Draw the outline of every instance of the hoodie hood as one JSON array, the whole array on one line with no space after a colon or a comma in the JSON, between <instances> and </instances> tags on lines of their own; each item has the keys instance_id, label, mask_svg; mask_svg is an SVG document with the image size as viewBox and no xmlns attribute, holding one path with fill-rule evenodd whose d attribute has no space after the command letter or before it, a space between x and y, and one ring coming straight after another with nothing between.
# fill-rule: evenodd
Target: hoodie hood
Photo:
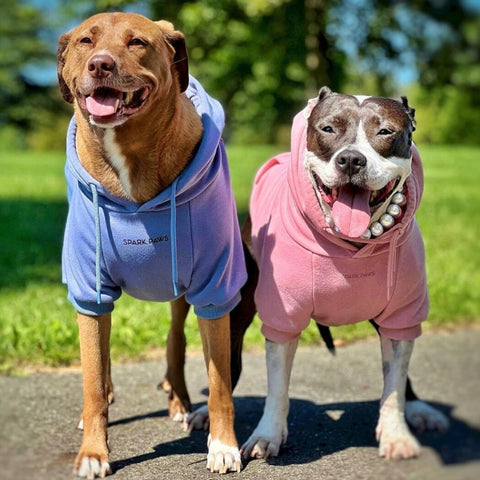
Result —
<instances>
[{"instance_id":1,"label":"hoodie hood","mask_svg":"<svg viewBox=\"0 0 480 480\"><path fill-rule=\"evenodd\" d=\"M317 246L316 238L320 235L339 245L348 249L358 249L352 243L371 247L359 249L370 253L374 250L382 250L388 247L394 237L397 245L403 235L407 233L420 202L423 189L423 173L418 152L413 146L412 172L404 181L404 192L408 200L401 220L390 229L378 237L369 239L359 238L350 238L333 229L327 221L304 163L307 152L306 141L308 115L313 105L309 104L304 110L295 116L293 123L291 135L291 161L288 168L287 177L289 189L295 209L289 208L290 217L299 215L311 231L308 235L302 235L297 240L307 248L313 248L312 239ZM376 211L372 216L373 221L377 219L379 211ZM312 250L318 252L318 246Z\"/></svg>"}]
</instances>

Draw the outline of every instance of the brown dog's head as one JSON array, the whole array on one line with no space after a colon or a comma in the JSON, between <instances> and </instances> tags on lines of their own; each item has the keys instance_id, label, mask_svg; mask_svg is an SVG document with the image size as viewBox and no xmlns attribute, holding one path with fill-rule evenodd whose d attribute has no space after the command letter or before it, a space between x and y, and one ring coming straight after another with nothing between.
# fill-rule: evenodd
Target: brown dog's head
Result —
<instances>
[{"instance_id":1,"label":"brown dog's head","mask_svg":"<svg viewBox=\"0 0 480 480\"><path fill-rule=\"evenodd\" d=\"M92 124L103 127L113 127L122 124L132 116L148 110L152 98L164 95L166 99L169 91L175 90L179 93L185 91L188 86L188 60L183 33L174 30L173 25L165 20L154 22L138 14L126 13L106 13L92 16L70 32L62 35L59 40L57 55L57 69L60 88L65 101L76 104Z\"/></svg>"}]
</instances>

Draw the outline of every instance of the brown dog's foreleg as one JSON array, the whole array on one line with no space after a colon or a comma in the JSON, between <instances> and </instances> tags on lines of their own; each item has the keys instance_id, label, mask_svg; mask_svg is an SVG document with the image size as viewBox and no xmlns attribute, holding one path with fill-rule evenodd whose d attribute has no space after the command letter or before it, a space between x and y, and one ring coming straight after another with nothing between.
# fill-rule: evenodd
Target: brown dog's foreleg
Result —
<instances>
[{"instance_id":1,"label":"brown dog's foreleg","mask_svg":"<svg viewBox=\"0 0 480 480\"><path fill-rule=\"evenodd\" d=\"M202 340L209 381L209 393L208 404L210 419L210 431L208 445L207 467L212 472L225 473L229 471L240 471L242 467L240 454L233 426L234 414L230 369L230 321L229 314L217 319L208 320L199 317L198 321Z\"/></svg>"},{"instance_id":2,"label":"brown dog's foreleg","mask_svg":"<svg viewBox=\"0 0 480 480\"><path fill-rule=\"evenodd\" d=\"M107 373L106 382L106 390L108 403L109 405L113 403L114 401L114 390L113 383L111 375L111 363L110 354L109 356Z\"/></svg>"},{"instance_id":3,"label":"brown dog's foreleg","mask_svg":"<svg viewBox=\"0 0 480 480\"><path fill-rule=\"evenodd\" d=\"M111 324L111 318L110 314L94 317L78 314L77 319L79 331L83 382L83 396L84 400L83 413L83 438L81 447L75 461L75 468L78 476L92 478L96 476L103 477L111 473L108 457L107 432L108 418L108 398L109 390L107 383L110 362L109 343Z\"/></svg>"},{"instance_id":4,"label":"brown dog's foreleg","mask_svg":"<svg viewBox=\"0 0 480 480\"><path fill-rule=\"evenodd\" d=\"M168 395L168 409L170 417L175 421L185 421L188 413L191 411L191 404L186 385L184 373L186 342L184 330L185 321L190 307L183 296L170 303L172 320L167 339L167 370L163 382L159 385Z\"/></svg>"}]
</instances>

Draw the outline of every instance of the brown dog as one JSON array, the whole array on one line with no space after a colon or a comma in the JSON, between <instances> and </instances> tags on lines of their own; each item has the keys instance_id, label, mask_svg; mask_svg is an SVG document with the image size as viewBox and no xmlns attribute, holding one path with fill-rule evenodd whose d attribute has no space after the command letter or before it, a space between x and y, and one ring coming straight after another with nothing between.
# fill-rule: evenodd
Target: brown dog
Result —
<instances>
[{"instance_id":1,"label":"brown dog","mask_svg":"<svg viewBox=\"0 0 480 480\"><path fill-rule=\"evenodd\" d=\"M113 302L123 290L141 299L165 301L184 296L196 307L209 379L210 434L207 468L221 473L241 470L241 462L234 430L230 372L230 332L229 313L239 298L239 290L245 279L242 250L223 146L220 138L223 119L221 109L189 75L184 36L165 21L153 22L137 14L97 14L60 38L58 50L58 77L64 99L74 104L75 114L67 139L67 174L70 206L63 253L63 276L69 290L69 297L78 312L84 396L82 444L75 463L78 475L93 478L111 473L107 442L108 404L114 396L110 376L109 340ZM175 392L185 398L186 392L182 366L170 361L167 377ZM196 231L204 232L208 239L221 233L219 258L212 257L212 245L205 250L191 238ZM197 192L210 194L203 202L208 213L201 213ZM169 344L171 352L177 338L174 331ZM165 270L166 280L156 280ZM207 183L198 186L199 177ZM196 190L188 196L193 183ZM125 217L128 224L120 226Z\"/></svg>"}]
</instances>

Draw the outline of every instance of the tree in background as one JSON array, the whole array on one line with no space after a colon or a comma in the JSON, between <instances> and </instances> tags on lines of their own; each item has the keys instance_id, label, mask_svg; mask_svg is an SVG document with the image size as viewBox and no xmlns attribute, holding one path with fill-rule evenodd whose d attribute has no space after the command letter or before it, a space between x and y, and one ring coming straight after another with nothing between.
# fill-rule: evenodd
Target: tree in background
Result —
<instances>
[{"instance_id":1,"label":"tree in background","mask_svg":"<svg viewBox=\"0 0 480 480\"><path fill-rule=\"evenodd\" d=\"M60 2L64 23L71 24L99 11L129 9L157 18L169 19L186 34L192 72L224 106L227 114L227 137L240 141L273 141L288 137L288 127L294 114L325 84L336 90L382 95L396 94L406 71L417 73L415 87L408 92L422 119L420 132L426 132L425 140L480 143L478 114L480 75L479 56L480 46L479 21L470 8L471 0L413 0L408 2L391 0L195 0L188 2L177 0L78 0L74 2ZM53 119L43 112L58 111L58 104L49 99L47 86L29 85L21 66L45 55L45 45L40 34L46 22L27 0L23 0L12 7L0 21L2 49L15 45L19 58L9 53L8 59L0 61L0 79L7 77L7 82L0 82L0 98L7 106L0 117L0 125L10 123L30 131L37 118ZM35 97L35 90L40 89L42 98Z\"/></svg>"},{"instance_id":2,"label":"tree in background","mask_svg":"<svg viewBox=\"0 0 480 480\"><path fill-rule=\"evenodd\" d=\"M59 109L61 104L54 86L46 86L34 75L29 75L26 66L39 65L45 62L50 62L52 57L52 51L44 37L47 23L40 10L31 6L26 0L20 0L16 2L8 2L8 6L4 7L0 16L0 141L3 147L6 143L14 147L26 147L25 133L41 127L46 123L50 125L54 111Z\"/></svg>"}]
</instances>

